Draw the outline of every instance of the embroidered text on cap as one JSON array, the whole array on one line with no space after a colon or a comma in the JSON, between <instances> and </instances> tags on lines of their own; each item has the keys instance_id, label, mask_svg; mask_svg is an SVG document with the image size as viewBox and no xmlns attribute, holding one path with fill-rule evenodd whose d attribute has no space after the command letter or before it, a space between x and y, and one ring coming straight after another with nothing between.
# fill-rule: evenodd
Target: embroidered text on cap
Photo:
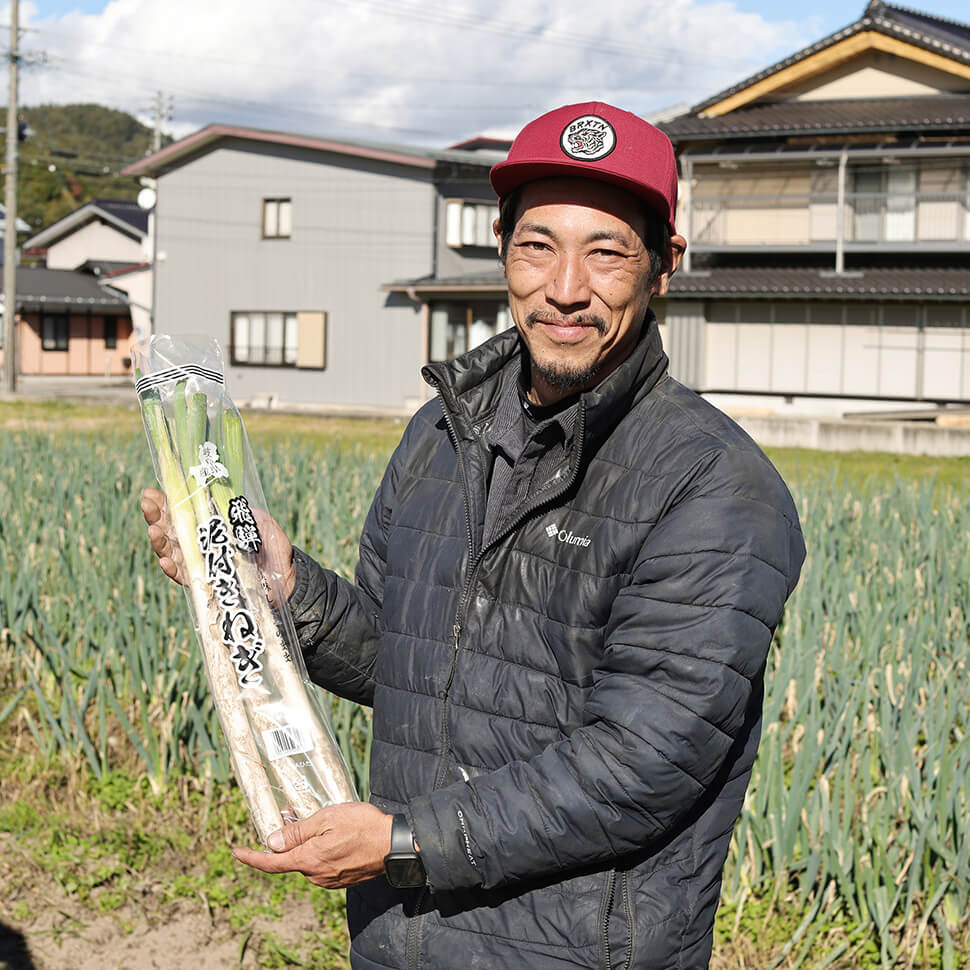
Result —
<instances>
[{"instance_id":1,"label":"embroidered text on cap","mask_svg":"<svg viewBox=\"0 0 970 970\"><path fill-rule=\"evenodd\" d=\"M594 115L584 115L567 124L562 132L560 141L563 152L571 158L582 161L594 161L604 158L612 152L616 145L616 133L611 124L603 119Z\"/></svg>"}]
</instances>

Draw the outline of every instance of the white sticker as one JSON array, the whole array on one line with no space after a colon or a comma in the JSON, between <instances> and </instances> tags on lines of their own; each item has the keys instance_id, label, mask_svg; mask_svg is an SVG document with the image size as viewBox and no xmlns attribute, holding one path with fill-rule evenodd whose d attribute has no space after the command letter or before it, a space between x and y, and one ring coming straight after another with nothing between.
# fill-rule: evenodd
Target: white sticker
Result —
<instances>
[{"instance_id":1,"label":"white sticker","mask_svg":"<svg viewBox=\"0 0 970 970\"><path fill-rule=\"evenodd\" d=\"M275 761L291 755L313 751L313 743L308 733L295 725L290 724L262 731L262 735L265 749L270 761Z\"/></svg>"}]
</instances>

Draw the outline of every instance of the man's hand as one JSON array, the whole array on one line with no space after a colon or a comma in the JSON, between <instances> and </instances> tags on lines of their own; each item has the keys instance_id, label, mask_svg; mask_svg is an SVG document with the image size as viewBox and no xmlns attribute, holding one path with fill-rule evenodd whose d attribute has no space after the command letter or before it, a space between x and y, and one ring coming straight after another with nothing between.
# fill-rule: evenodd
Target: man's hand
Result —
<instances>
[{"instance_id":1,"label":"man's hand","mask_svg":"<svg viewBox=\"0 0 970 970\"><path fill-rule=\"evenodd\" d=\"M267 873L302 872L313 884L326 888L344 888L384 874L384 856L390 851L392 816L367 803L349 802L325 807L307 818L287 826L270 836L270 847L276 851L263 852L245 848L235 848L232 853L237 860Z\"/></svg>"},{"instance_id":2,"label":"man's hand","mask_svg":"<svg viewBox=\"0 0 970 970\"><path fill-rule=\"evenodd\" d=\"M148 527L149 540L163 573L175 582L188 585L189 579L182 564L182 557L167 510L165 495L159 490L149 488L142 491L141 509ZM253 507L252 511L263 543L257 560L264 575L268 577L279 577L279 582L285 598L289 597L295 585L295 571L292 561L292 546L284 531L267 511Z\"/></svg>"}]
</instances>

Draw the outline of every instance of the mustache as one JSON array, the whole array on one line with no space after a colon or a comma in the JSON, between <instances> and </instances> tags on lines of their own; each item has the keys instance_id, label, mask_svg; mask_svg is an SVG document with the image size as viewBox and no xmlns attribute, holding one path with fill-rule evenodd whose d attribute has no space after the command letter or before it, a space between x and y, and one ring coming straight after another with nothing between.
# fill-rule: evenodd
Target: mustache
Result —
<instances>
[{"instance_id":1,"label":"mustache","mask_svg":"<svg viewBox=\"0 0 970 970\"><path fill-rule=\"evenodd\" d=\"M545 311L533 310L526 316L525 323L530 329L539 323L551 324L564 327L585 326L595 328L600 335L605 335L607 328L606 321L598 315L590 313L583 313L562 317L558 317Z\"/></svg>"}]
</instances>

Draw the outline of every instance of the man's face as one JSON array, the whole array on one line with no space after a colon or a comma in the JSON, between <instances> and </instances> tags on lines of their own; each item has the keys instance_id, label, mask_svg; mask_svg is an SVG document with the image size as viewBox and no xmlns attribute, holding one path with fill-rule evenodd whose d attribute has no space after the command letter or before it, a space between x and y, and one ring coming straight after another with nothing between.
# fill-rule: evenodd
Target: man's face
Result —
<instances>
[{"instance_id":1,"label":"man's face","mask_svg":"<svg viewBox=\"0 0 970 970\"><path fill-rule=\"evenodd\" d=\"M650 283L650 258L644 242L645 226L640 200L620 188L583 178L548 178L525 185L504 266L512 315L532 360L532 396L538 403L550 403L596 385L627 357L636 342L652 295L666 291L667 271Z\"/></svg>"}]
</instances>

